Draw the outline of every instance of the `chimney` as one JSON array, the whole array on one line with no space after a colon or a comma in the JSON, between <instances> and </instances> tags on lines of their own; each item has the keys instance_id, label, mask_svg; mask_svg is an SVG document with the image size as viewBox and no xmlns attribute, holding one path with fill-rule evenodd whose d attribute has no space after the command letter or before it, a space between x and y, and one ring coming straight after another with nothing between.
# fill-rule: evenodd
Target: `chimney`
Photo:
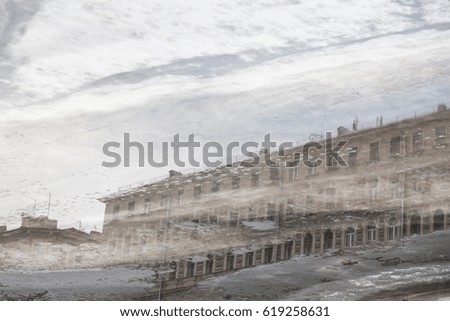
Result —
<instances>
[{"instance_id":1,"label":"chimney","mask_svg":"<svg viewBox=\"0 0 450 321\"><path fill-rule=\"evenodd\" d=\"M337 135L338 137L349 133L350 131L351 130L345 127L341 126L337 128Z\"/></svg>"},{"instance_id":2,"label":"chimney","mask_svg":"<svg viewBox=\"0 0 450 321\"><path fill-rule=\"evenodd\" d=\"M437 108L437 112L442 112L447 110L447 106L443 103L439 103L441 104L438 104Z\"/></svg>"},{"instance_id":3,"label":"chimney","mask_svg":"<svg viewBox=\"0 0 450 321\"><path fill-rule=\"evenodd\" d=\"M182 173L174 170L169 170L169 178L178 177L178 176L182 176Z\"/></svg>"}]
</instances>

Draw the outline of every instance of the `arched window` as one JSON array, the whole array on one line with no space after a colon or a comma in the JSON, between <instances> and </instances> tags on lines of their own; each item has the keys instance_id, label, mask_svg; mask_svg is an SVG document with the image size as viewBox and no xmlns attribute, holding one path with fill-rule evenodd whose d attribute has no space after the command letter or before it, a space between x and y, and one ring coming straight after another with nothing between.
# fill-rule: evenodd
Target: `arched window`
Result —
<instances>
[{"instance_id":1,"label":"arched window","mask_svg":"<svg viewBox=\"0 0 450 321\"><path fill-rule=\"evenodd\" d=\"M312 251L313 239L312 235L309 233L307 233L304 240L304 254L306 255L310 255Z\"/></svg>"},{"instance_id":2,"label":"arched window","mask_svg":"<svg viewBox=\"0 0 450 321\"><path fill-rule=\"evenodd\" d=\"M435 211L433 217L433 231L443 230L444 228L444 211L440 209L439 209Z\"/></svg>"},{"instance_id":3,"label":"arched window","mask_svg":"<svg viewBox=\"0 0 450 321\"><path fill-rule=\"evenodd\" d=\"M376 239L376 227L375 223L372 222L368 224L367 229L367 241L370 242L375 241Z\"/></svg>"},{"instance_id":4,"label":"arched window","mask_svg":"<svg viewBox=\"0 0 450 321\"><path fill-rule=\"evenodd\" d=\"M213 271L213 257L212 255L208 255L208 260L207 260L204 262L205 266L205 274L211 274Z\"/></svg>"},{"instance_id":5,"label":"arched window","mask_svg":"<svg viewBox=\"0 0 450 321\"><path fill-rule=\"evenodd\" d=\"M420 225L421 219L419 214L415 213L416 214L412 214L410 218L410 234L413 235L415 234L419 235L420 233Z\"/></svg>"},{"instance_id":6,"label":"arched window","mask_svg":"<svg viewBox=\"0 0 450 321\"><path fill-rule=\"evenodd\" d=\"M355 232L354 228L349 228L346 230L345 237L345 246L348 247L353 247L355 244Z\"/></svg>"},{"instance_id":7,"label":"arched window","mask_svg":"<svg viewBox=\"0 0 450 321\"><path fill-rule=\"evenodd\" d=\"M285 250L284 248L285 256L284 254L285 259L290 259L292 257L293 247L293 241L287 241L285 244Z\"/></svg>"},{"instance_id":8,"label":"arched window","mask_svg":"<svg viewBox=\"0 0 450 321\"><path fill-rule=\"evenodd\" d=\"M398 220L395 218L391 218L388 223L388 240L394 240L397 238Z\"/></svg>"},{"instance_id":9,"label":"arched window","mask_svg":"<svg viewBox=\"0 0 450 321\"><path fill-rule=\"evenodd\" d=\"M324 249L327 250L333 248L333 232L329 229L325 231L324 236Z\"/></svg>"}]
</instances>

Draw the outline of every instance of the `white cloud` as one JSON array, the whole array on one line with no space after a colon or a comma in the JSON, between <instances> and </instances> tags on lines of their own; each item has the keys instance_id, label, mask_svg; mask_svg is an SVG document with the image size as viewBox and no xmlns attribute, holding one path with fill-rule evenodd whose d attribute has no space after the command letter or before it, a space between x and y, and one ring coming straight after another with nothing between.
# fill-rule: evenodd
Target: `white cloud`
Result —
<instances>
[{"instance_id":1,"label":"white cloud","mask_svg":"<svg viewBox=\"0 0 450 321\"><path fill-rule=\"evenodd\" d=\"M79 219L90 228L101 225L102 207L94 197L120 185L162 174L168 169L106 169L101 167L103 142L120 139L126 131L143 142L169 140L178 132L186 135L193 132L203 140L217 140L225 143L234 140L259 140L270 130L278 140L303 140L312 132L321 131L324 118L326 129L348 124L357 113L361 122L371 123L382 112L387 119L430 110L437 102L449 101L450 50L449 33L441 27L431 28L433 23L449 23L447 1L422 2L421 8L383 0L367 2L355 1L277 1L258 2L218 0L208 2L171 0L167 1L135 1L128 3L113 1L45 1L40 9L26 25L26 33L15 38L8 47L8 56L0 65L14 64L14 71L2 74L0 105L2 113L0 135L2 150L0 154L2 180L0 187L2 217L13 226L22 210L31 211L36 197L40 213L44 213L49 191L55 195L51 214L65 226L78 224Z\"/></svg>"}]
</instances>

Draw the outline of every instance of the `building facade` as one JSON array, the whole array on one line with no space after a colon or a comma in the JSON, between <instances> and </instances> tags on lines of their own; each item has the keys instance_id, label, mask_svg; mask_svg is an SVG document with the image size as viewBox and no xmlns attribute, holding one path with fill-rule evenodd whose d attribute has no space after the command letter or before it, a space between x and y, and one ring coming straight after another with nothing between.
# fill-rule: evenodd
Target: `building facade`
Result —
<instances>
[{"instance_id":1,"label":"building facade","mask_svg":"<svg viewBox=\"0 0 450 321\"><path fill-rule=\"evenodd\" d=\"M311 149L307 155L303 154L303 145L292 148L282 156L275 153L270 155L278 166L270 167L263 162L254 167L233 166L210 169L187 175L172 171L167 178L109 195L99 200L106 204L102 242L109 245L111 255L123 256L124 260L134 258L159 262L174 262L167 279L176 279L207 275L287 259L295 255L309 254L394 241L416 234L420 235L446 229L450 226L448 219L450 184L449 139L450 113L445 106L440 106L437 112L363 130L339 128L335 140L345 140L346 144L340 153L348 166L342 166L334 159L330 161L331 166L317 166L293 165L306 156L315 164L319 158L325 164L327 155L322 149Z\"/></svg>"}]
</instances>

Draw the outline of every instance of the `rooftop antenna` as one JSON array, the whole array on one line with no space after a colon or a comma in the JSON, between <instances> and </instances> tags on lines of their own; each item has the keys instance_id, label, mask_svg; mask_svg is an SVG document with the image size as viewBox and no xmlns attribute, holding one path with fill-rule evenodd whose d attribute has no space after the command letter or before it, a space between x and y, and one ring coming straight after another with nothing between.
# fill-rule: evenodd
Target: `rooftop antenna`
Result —
<instances>
[{"instance_id":1,"label":"rooftop antenna","mask_svg":"<svg viewBox=\"0 0 450 321\"><path fill-rule=\"evenodd\" d=\"M321 134L321 140L323 137L323 132L325 124L327 111L328 106L325 106L325 110L324 112L322 125Z\"/></svg>"},{"instance_id":2,"label":"rooftop antenna","mask_svg":"<svg viewBox=\"0 0 450 321\"><path fill-rule=\"evenodd\" d=\"M47 215L47 219L49 217L51 202L51 193L49 193L48 208Z\"/></svg>"},{"instance_id":3,"label":"rooftop antenna","mask_svg":"<svg viewBox=\"0 0 450 321\"><path fill-rule=\"evenodd\" d=\"M78 221L79 225L79 231L84 231L84 228L82 226L82 221L80 220Z\"/></svg>"}]
</instances>

